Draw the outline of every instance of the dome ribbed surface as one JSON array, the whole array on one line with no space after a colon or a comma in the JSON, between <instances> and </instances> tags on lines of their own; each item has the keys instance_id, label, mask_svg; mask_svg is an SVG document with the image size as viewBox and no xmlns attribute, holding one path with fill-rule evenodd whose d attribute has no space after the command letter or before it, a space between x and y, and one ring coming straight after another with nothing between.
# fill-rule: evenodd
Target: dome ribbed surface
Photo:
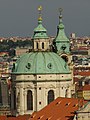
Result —
<instances>
[{"instance_id":1,"label":"dome ribbed surface","mask_svg":"<svg viewBox=\"0 0 90 120\"><path fill-rule=\"evenodd\" d=\"M33 52L29 53L26 53L19 58L16 62L13 68L13 72L11 73L18 74L23 74L21 73L26 74L26 73L29 74L44 74L48 73L46 74L62 73L64 74L65 73L70 73L70 72L67 65L63 59L59 57L56 53L52 52Z\"/></svg>"}]
</instances>

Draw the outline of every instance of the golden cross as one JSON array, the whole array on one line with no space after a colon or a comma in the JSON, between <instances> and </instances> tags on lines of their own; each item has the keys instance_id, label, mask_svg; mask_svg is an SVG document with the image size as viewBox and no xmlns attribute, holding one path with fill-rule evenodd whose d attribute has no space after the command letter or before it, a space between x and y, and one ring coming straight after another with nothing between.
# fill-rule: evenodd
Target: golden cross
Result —
<instances>
[{"instance_id":1,"label":"golden cross","mask_svg":"<svg viewBox=\"0 0 90 120\"><path fill-rule=\"evenodd\" d=\"M40 15L41 15L42 7L43 6L39 6L38 9Z\"/></svg>"}]
</instances>

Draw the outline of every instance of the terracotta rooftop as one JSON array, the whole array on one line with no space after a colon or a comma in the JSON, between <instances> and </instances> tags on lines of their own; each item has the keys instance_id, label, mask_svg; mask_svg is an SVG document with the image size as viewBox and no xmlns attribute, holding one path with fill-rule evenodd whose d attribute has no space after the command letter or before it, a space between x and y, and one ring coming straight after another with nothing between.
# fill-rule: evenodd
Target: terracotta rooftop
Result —
<instances>
[{"instance_id":1,"label":"terracotta rooftop","mask_svg":"<svg viewBox=\"0 0 90 120\"><path fill-rule=\"evenodd\" d=\"M88 76L90 76L90 71L80 71L82 72L77 71L77 73L75 70L74 75L75 75Z\"/></svg>"},{"instance_id":2,"label":"terracotta rooftop","mask_svg":"<svg viewBox=\"0 0 90 120\"><path fill-rule=\"evenodd\" d=\"M78 50L88 50L90 48L86 47L88 48L84 47L79 47Z\"/></svg>"},{"instance_id":3,"label":"terracotta rooftop","mask_svg":"<svg viewBox=\"0 0 90 120\"><path fill-rule=\"evenodd\" d=\"M83 90L90 90L90 85L85 85L83 88Z\"/></svg>"},{"instance_id":4,"label":"terracotta rooftop","mask_svg":"<svg viewBox=\"0 0 90 120\"><path fill-rule=\"evenodd\" d=\"M28 120L30 116L31 115L24 115L15 117L14 116L12 117L8 116L10 117L4 116L0 116L0 120Z\"/></svg>"},{"instance_id":5,"label":"terracotta rooftop","mask_svg":"<svg viewBox=\"0 0 90 120\"><path fill-rule=\"evenodd\" d=\"M75 110L76 112L79 108L80 107L84 106L82 105L86 103L86 101L81 100L83 99L79 100L81 99L69 98L59 98L61 97L58 98L45 107L41 110L35 113L33 113L29 119L30 120L73 120L74 114L75 116Z\"/></svg>"},{"instance_id":6,"label":"terracotta rooftop","mask_svg":"<svg viewBox=\"0 0 90 120\"><path fill-rule=\"evenodd\" d=\"M79 72L79 75L84 76L90 76L90 71L84 72L86 71L81 71L83 72Z\"/></svg>"},{"instance_id":7,"label":"terracotta rooftop","mask_svg":"<svg viewBox=\"0 0 90 120\"><path fill-rule=\"evenodd\" d=\"M0 52L0 56L7 54L8 55L10 53L6 52Z\"/></svg>"},{"instance_id":8,"label":"terracotta rooftop","mask_svg":"<svg viewBox=\"0 0 90 120\"><path fill-rule=\"evenodd\" d=\"M83 86L79 87L78 86L78 91L83 91Z\"/></svg>"},{"instance_id":9,"label":"terracotta rooftop","mask_svg":"<svg viewBox=\"0 0 90 120\"><path fill-rule=\"evenodd\" d=\"M8 118L5 116L0 116L0 120L6 120Z\"/></svg>"},{"instance_id":10,"label":"terracotta rooftop","mask_svg":"<svg viewBox=\"0 0 90 120\"><path fill-rule=\"evenodd\" d=\"M78 82L80 79L77 77L73 77L74 82Z\"/></svg>"}]
</instances>

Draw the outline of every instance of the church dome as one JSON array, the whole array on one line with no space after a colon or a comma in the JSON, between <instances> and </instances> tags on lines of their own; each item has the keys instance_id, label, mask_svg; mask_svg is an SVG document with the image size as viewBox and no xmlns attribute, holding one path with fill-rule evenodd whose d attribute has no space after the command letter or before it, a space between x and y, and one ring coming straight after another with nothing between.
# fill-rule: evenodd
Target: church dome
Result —
<instances>
[{"instance_id":1,"label":"church dome","mask_svg":"<svg viewBox=\"0 0 90 120\"><path fill-rule=\"evenodd\" d=\"M69 73L70 73L69 69L67 65L63 59L59 57L56 53L52 52L32 52L30 53L26 53L19 58L16 62L13 67L13 71L12 74L53 74L58 73L56 74L64 73L62 74Z\"/></svg>"}]
</instances>

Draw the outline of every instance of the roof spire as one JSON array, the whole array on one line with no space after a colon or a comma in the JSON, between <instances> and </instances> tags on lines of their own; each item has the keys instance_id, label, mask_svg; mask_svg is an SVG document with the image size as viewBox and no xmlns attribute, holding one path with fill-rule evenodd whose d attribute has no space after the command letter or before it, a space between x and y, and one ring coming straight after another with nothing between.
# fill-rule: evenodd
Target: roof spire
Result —
<instances>
[{"instance_id":1,"label":"roof spire","mask_svg":"<svg viewBox=\"0 0 90 120\"><path fill-rule=\"evenodd\" d=\"M63 9L61 8L59 8L59 14L60 12L59 18L59 22L62 23L62 13Z\"/></svg>"},{"instance_id":2,"label":"roof spire","mask_svg":"<svg viewBox=\"0 0 90 120\"><path fill-rule=\"evenodd\" d=\"M62 18L62 13L63 9L61 8L59 8L60 15Z\"/></svg>"},{"instance_id":3,"label":"roof spire","mask_svg":"<svg viewBox=\"0 0 90 120\"><path fill-rule=\"evenodd\" d=\"M59 8L59 14L60 12L59 19L59 26L58 24L59 29L64 29L64 27L62 19L62 13L63 9L61 8Z\"/></svg>"},{"instance_id":4,"label":"roof spire","mask_svg":"<svg viewBox=\"0 0 90 120\"><path fill-rule=\"evenodd\" d=\"M59 14L60 12L59 19L59 25L57 27L57 34L55 40L54 39L55 43L56 51L59 55L63 53L70 53L69 49L70 47L69 40L65 34L64 29L64 25L62 19L62 10L64 9L60 8L59 9Z\"/></svg>"},{"instance_id":5,"label":"roof spire","mask_svg":"<svg viewBox=\"0 0 90 120\"><path fill-rule=\"evenodd\" d=\"M42 6L40 5L38 8L39 14L38 21L42 21L42 12L41 14L42 10Z\"/></svg>"}]
</instances>

